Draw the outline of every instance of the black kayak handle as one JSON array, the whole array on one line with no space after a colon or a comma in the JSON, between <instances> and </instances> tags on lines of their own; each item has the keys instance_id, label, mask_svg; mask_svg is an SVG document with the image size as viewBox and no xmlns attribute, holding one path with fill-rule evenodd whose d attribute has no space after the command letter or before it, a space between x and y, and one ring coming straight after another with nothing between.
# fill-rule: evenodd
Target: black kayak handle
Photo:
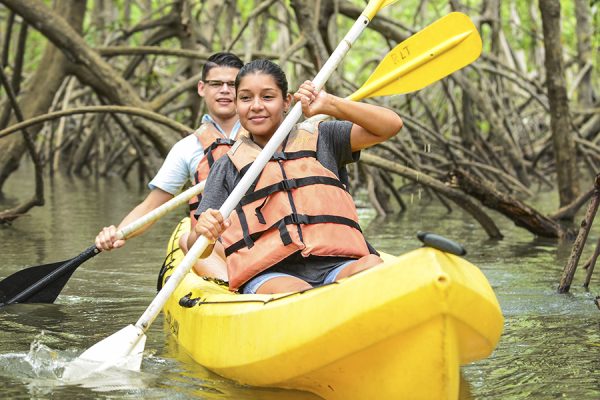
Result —
<instances>
[{"instance_id":1,"label":"black kayak handle","mask_svg":"<svg viewBox=\"0 0 600 400\"><path fill-rule=\"evenodd\" d=\"M449 253L460 256L463 256L467 254L466 249L460 244L443 236L428 232L421 232L421 231L417 233L417 238L427 246Z\"/></svg>"}]
</instances>

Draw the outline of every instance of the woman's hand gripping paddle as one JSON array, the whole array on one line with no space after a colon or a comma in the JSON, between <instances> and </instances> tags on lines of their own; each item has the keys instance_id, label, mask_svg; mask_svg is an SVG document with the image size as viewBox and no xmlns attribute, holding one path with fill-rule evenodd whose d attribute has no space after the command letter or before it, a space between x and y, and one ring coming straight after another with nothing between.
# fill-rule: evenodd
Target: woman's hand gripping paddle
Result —
<instances>
[{"instance_id":1,"label":"woman's hand gripping paddle","mask_svg":"<svg viewBox=\"0 0 600 400\"><path fill-rule=\"evenodd\" d=\"M436 22L423 30L438 30L447 36L449 28L459 33L460 37L451 36L450 42L434 43L420 47L421 55L412 53L411 57L399 58L394 56L394 63L387 63L387 56L359 92L358 98L379 95L384 92L388 94L398 94L417 89L444 77L477 58L481 50L481 41L477 31L469 19L461 14L453 13L451 17L442 18L440 28ZM81 379L82 373L86 375L112 367L119 367L136 370L140 368L146 337L145 333L173 292L209 244L205 237L200 237L177 268L135 325L130 325L92 346L66 368L63 379ZM297 121L301 115L301 105L297 103L219 210L222 215L227 218ZM358 20L312 82L319 90L370 20L364 13ZM403 85L399 78L413 73L420 68L427 68L431 73L421 77L423 84ZM367 7L373 15L383 6L390 2L372 0ZM444 57L445 63L428 64L438 57ZM413 46L412 37L402 44ZM425 35L420 32L424 38L432 38L436 35ZM450 63L454 58L465 61ZM94 371L88 367L92 364L96 365ZM402 48L400 43L392 52ZM468 46L459 45L468 40ZM377 70L383 71L381 77Z\"/></svg>"}]
</instances>

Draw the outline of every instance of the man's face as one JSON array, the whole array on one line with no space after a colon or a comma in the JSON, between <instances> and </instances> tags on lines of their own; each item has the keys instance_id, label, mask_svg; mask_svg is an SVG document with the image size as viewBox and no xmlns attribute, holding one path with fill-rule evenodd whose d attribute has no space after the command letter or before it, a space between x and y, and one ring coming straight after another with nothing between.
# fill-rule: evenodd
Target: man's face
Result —
<instances>
[{"instance_id":1,"label":"man's face","mask_svg":"<svg viewBox=\"0 0 600 400\"><path fill-rule=\"evenodd\" d=\"M235 98L235 88L233 84L238 73L239 69L228 67L214 67L208 71L207 75L205 80L198 83L198 94L203 97L208 109L208 113L214 118L225 120L232 118L236 116Z\"/></svg>"}]
</instances>

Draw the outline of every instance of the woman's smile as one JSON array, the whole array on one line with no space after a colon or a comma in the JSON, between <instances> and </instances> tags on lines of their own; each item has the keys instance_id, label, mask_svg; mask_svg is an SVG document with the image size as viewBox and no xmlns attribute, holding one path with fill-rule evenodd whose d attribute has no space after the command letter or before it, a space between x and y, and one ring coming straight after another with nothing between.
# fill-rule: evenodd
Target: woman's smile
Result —
<instances>
[{"instance_id":1,"label":"woman's smile","mask_svg":"<svg viewBox=\"0 0 600 400\"><path fill-rule=\"evenodd\" d=\"M252 116L248 118L249 122L252 124L261 124L267 121L268 117L269 116L265 116L262 115L258 116Z\"/></svg>"}]
</instances>

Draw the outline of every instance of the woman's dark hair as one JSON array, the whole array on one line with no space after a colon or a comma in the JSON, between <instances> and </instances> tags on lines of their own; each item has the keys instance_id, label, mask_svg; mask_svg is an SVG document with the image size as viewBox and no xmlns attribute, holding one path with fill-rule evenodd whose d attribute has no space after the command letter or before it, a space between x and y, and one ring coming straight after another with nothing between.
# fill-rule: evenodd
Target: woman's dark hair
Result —
<instances>
[{"instance_id":1,"label":"woman's dark hair","mask_svg":"<svg viewBox=\"0 0 600 400\"><path fill-rule=\"evenodd\" d=\"M260 73L269 75L273 78L280 89L284 98L286 97L288 90L288 83L284 72L278 65L269 60L263 59L257 59L245 64L240 70L235 81L235 88L238 89L241 79L247 75Z\"/></svg>"},{"instance_id":2,"label":"woman's dark hair","mask_svg":"<svg viewBox=\"0 0 600 400\"><path fill-rule=\"evenodd\" d=\"M231 53L225 52L221 52L213 54L209 57L203 67L202 76L202 81L206 80L206 76L210 70L216 67L228 67L237 69L241 69L243 67L243 63L240 58L235 55Z\"/></svg>"}]
</instances>

